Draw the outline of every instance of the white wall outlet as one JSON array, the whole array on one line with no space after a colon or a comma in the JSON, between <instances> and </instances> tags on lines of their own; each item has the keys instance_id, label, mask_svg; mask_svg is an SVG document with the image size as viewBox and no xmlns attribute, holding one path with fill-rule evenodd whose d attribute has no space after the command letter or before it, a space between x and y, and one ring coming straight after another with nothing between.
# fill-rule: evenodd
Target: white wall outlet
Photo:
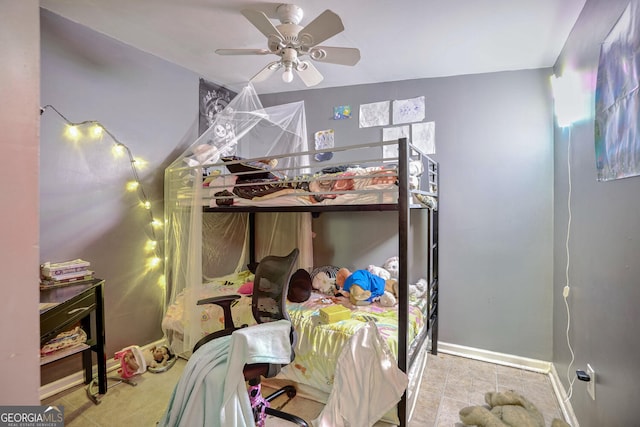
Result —
<instances>
[{"instance_id":1,"label":"white wall outlet","mask_svg":"<svg viewBox=\"0 0 640 427\"><path fill-rule=\"evenodd\" d=\"M588 363L587 365L587 373L590 377L590 381L587 384L587 391L593 400L595 400L595 395L596 375L594 370Z\"/></svg>"}]
</instances>

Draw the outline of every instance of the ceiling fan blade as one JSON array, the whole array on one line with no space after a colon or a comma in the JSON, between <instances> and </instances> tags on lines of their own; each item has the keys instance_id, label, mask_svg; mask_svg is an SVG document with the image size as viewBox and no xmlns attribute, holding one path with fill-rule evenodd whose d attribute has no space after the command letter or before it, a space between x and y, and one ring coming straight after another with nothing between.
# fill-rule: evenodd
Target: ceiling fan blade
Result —
<instances>
[{"instance_id":1,"label":"ceiling fan blade","mask_svg":"<svg viewBox=\"0 0 640 427\"><path fill-rule=\"evenodd\" d=\"M275 37L283 40L284 38L277 28L273 24L266 15L265 13L252 9L243 9L241 12L258 30L268 38Z\"/></svg>"},{"instance_id":2,"label":"ceiling fan blade","mask_svg":"<svg viewBox=\"0 0 640 427\"><path fill-rule=\"evenodd\" d=\"M344 65L353 66L359 62L360 58L360 51L355 48L332 47L328 46L316 46L309 50L310 57L316 61L321 62Z\"/></svg>"},{"instance_id":3,"label":"ceiling fan blade","mask_svg":"<svg viewBox=\"0 0 640 427\"><path fill-rule=\"evenodd\" d=\"M307 61L301 61L296 65L295 69L304 84L308 87L314 86L318 84L323 80L323 76L315 67L311 62Z\"/></svg>"},{"instance_id":4,"label":"ceiling fan blade","mask_svg":"<svg viewBox=\"0 0 640 427\"><path fill-rule=\"evenodd\" d=\"M327 9L307 25L299 32L298 39L305 45L309 47L314 46L343 31L344 27L342 22L339 16L330 10Z\"/></svg>"},{"instance_id":5,"label":"ceiling fan blade","mask_svg":"<svg viewBox=\"0 0 640 427\"><path fill-rule=\"evenodd\" d=\"M271 54L272 52L266 49L216 49L215 52L220 55L262 55Z\"/></svg>"},{"instance_id":6,"label":"ceiling fan blade","mask_svg":"<svg viewBox=\"0 0 640 427\"><path fill-rule=\"evenodd\" d=\"M275 61L270 63L250 79L251 82L261 82L266 80L278 70L282 65L280 61Z\"/></svg>"}]
</instances>

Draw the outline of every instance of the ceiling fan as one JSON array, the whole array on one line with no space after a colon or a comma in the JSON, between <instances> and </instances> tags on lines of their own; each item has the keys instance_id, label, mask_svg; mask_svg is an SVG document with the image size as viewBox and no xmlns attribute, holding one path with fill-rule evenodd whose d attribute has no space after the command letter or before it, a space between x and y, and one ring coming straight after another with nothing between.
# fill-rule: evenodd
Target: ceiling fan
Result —
<instances>
[{"instance_id":1,"label":"ceiling fan","mask_svg":"<svg viewBox=\"0 0 640 427\"><path fill-rule=\"evenodd\" d=\"M326 10L304 27L299 24L303 16L303 10L298 6L291 4L282 4L277 7L276 11L280 24L275 26L264 12L252 9L244 9L240 12L263 34L267 37L267 49L216 49L216 53L222 55L260 55L275 54L281 59L269 63L250 80L256 82L264 81L279 69L284 68L282 76L283 81L288 83L292 81L295 71L307 87L315 86L323 80L322 75L307 57L315 61L352 66L360 60L360 53L358 49L340 47L322 46L318 45L344 30L343 24L339 16L330 10Z\"/></svg>"}]
</instances>

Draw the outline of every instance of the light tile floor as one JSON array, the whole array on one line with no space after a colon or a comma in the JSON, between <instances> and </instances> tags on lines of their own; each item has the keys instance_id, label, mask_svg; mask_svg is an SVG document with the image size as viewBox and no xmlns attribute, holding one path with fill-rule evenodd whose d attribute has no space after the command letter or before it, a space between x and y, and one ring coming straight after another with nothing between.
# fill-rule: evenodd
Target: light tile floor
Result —
<instances>
[{"instance_id":1,"label":"light tile floor","mask_svg":"<svg viewBox=\"0 0 640 427\"><path fill-rule=\"evenodd\" d=\"M547 375L440 353L436 356L429 354L428 359L415 410L410 426L419 427L464 426L459 420L458 411L466 405L484 405L484 394L488 391L515 390L533 402L543 414L548 426L553 418L563 418L549 379ZM79 387L46 399L41 404L64 405L65 427L107 427L129 425L153 427L163 414L170 396L186 362L179 359L175 366L166 372L157 374L146 373L135 378L137 385L117 384L110 380L108 393L103 396L99 405L95 405L87 398L84 387ZM318 416L323 406L316 402L297 397L286 404L285 410L310 421ZM274 418L267 421L268 427L284 427L292 424ZM283 396L273 404L277 406L287 397ZM384 423L378 423L375 427L388 426Z\"/></svg>"}]
</instances>

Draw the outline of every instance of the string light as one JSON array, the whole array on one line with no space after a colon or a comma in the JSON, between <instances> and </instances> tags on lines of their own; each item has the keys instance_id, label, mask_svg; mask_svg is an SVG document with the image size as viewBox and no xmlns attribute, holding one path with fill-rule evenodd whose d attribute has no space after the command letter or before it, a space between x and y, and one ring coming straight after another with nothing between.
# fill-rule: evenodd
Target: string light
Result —
<instances>
[{"instance_id":1,"label":"string light","mask_svg":"<svg viewBox=\"0 0 640 427\"><path fill-rule=\"evenodd\" d=\"M118 143L113 146L112 151L115 157L123 157L127 150L126 147L121 144L118 144Z\"/></svg>"},{"instance_id":2,"label":"string light","mask_svg":"<svg viewBox=\"0 0 640 427\"><path fill-rule=\"evenodd\" d=\"M158 256L150 258L147 261L147 268L150 270L156 269L161 263L161 260Z\"/></svg>"},{"instance_id":3,"label":"string light","mask_svg":"<svg viewBox=\"0 0 640 427\"><path fill-rule=\"evenodd\" d=\"M103 134L103 130L102 126L98 124L94 124L90 129L90 135L94 138L101 138Z\"/></svg>"},{"instance_id":4,"label":"string light","mask_svg":"<svg viewBox=\"0 0 640 427\"><path fill-rule=\"evenodd\" d=\"M126 184L126 189L131 192L137 190L139 186L139 183L136 181L131 181Z\"/></svg>"},{"instance_id":5,"label":"string light","mask_svg":"<svg viewBox=\"0 0 640 427\"><path fill-rule=\"evenodd\" d=\"M51 105L46 105L40 109L41 116L48 109L55 112L58 116L64 120L67 126L65 132L68 137L75 142L82 138L81 128L88 126L88 136L94 139L102 138L104 134L109 135L114 143L112 151L116 158L127 156L129 160L133 179L126 184L126 190L132 192L137 191L140 202L140 206L148 211L150 228L148 228L150 235L144 246L144 250L150 254L146 264L148 270L157 269L162 263L162 259L157 252L158 248L158 241L155 230L163 225L163 222L156 219L153 214L151 204L147 197L143 187L139 178L138 169L147 165L147 162L139 158L134 158L129 147L121 142L108 130L103 125L97 121L72 122ZM165 281L163 274L158 283L162 290L166 288Z\"/></svg>"},{"instance_id":6,"label":"string light","mask_svg":"<svg viewBox=\"0 0 640 427\"><path fill-rule=\"evenodd\" d=\"M164 274L160 276L157 283L161 290L165 291L166 289L166 277Z\"/></svg>"},{"instance_id":7,"label":"string light","mask_svg":"<svg viewBox=\"0 0 640 427\"><path fill-rule=\"evenodd\" d=\"M148 252L154 251L156 249L157 245L157 241L153 240L148 240L145 245L145 250Z\"/></svg>"},{"instance_id":8,"label":"string light","mask_svg":"<svg viewBox=\"0 0 640 427\"><path fill-rule=\"evenodd\" d=\"M77 125L69 124L67 127L66 132L67 136L71 139L75 141L77 141L80 137L80 132Z\"/></svg>"}]
</instances>

